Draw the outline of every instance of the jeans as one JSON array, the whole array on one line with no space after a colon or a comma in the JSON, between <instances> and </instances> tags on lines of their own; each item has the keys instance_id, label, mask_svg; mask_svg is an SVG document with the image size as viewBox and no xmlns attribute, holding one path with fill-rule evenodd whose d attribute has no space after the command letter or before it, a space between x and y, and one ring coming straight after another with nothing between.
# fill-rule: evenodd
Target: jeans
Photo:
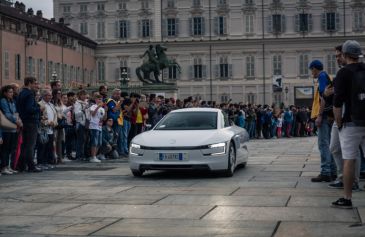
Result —
<instances>
[{"instance_id":1,"label":"jeans","mask_svg":"<svg viewBox=\"0 0 365 237\"><path fill-rule=\"evenodd\" d=\"M119 154L123 154L124 153L123 138L123 126L118 125L116 121L113 125L113 129L115 133L118 137L117 138L117 150Z\"/></svg>"},{"instance_id":2,"label":"jeans","mask_svg":"<svg viewBox=\"0 0 365 237\"><path fill-rule=\"evenodd\" d=\"M84 125L82 125L79 123L77 123L76 126L76 159L82 159L84 158L85 136L86 130Z\"/></svg>"},{"instance_id":3,"label":"jeans","mask_svg":"<svg viewBox=\"0 0 365 237\"><path fill-rule=\"evenodd\" d=\"M318 129L318 147L320 152L321 160L321 175L332 176L330 175L335 175L337 172L335 163L329 148L330 147L331 131L332 124L330 123L326 117L323 117L321 126Z\"/></svg>"},{"instance_id":4,"label":"jeans","mask_svg":"<svg viewBox=\"0 0 365 237\"><path fill-rule=\"evenodd\" d=\"M15 153L17 146L17 142L18 134L16 133L7 132L3 132L3 142L1 156L1 168L4 168L9 166L9 158L11 161L11 167L13 167L15 155Z\"/></svg>"},{"instance_id":5,"label":"jeans","mask_svg":"<svg viewBox=\"0 0 365 237\"><path fill-rule=\"evenodd\" d=\"M73 126L67 125L65 128L65 138L66 156L69 158L71 158L72 151L74 151L76 150L75 143L76 134L75 133L75 127Z\"/></svg>"},{"instance_id":6,"label":"jeans","mask_svg":"<svg viewBox=\"0 0 365 237\"><path fill-rule=\"evenodd\" d=\"M23 142L21 148L21 154L19 158L19 162L18 166L19 170L25 170L27 165L29 170L33 170L35 168L34 157L34 151L38 133L38 125L35 123L27 123L23 125Z\"/></svg>"},{"instance_id":7,"label":"jeans","mask_svg":"<svg viewBox=\"0 0 365 237\"><path fill-rule=\"evenodd\" d=\"M39 145L37 153L37 163L40 164L53 164L55 163L54 150L54 134L48 134L48 142L44 144L39 143Z\"/></svg>"},{"instance_id":8,"label":"jeans","mask_svg":"<svg viewBox=\"0 0 365 237\"><path fill-rule=\"evenodd\" d=\"M122 147L123 149L121 154L125 154L125 155L129 153L128 148L129 150L128 143L128 137L131 125L130 121L126 120L123 121L122 134Z\"/></svg>"}]
</instances>

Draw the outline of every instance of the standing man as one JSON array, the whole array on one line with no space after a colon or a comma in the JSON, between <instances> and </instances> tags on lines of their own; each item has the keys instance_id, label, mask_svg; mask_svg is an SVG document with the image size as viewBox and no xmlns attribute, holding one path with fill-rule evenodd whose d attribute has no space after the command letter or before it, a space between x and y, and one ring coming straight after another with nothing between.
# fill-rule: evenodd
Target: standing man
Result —
<instances>
[{"instance_id":1,"label":"standing man","mask_svg":"<svg viewBox=\"0 0 365 237\"><path fill-rule=\"evenodd\" d=\"M24 87L20 93L18 97L17 104L17 108L21 119L23 123L23 142L21 148L21 154L19 160L19 165L18 167L19 171L24 171L28 167L28 172L41 172L42 170L36 167L34 161L34 151L37 138L39 122L40 122L40 108L38 104L35 99L35 94L38 90L39 86L36 78L32 77L26 77L24 80Z\"/></svg>"},{"instance_id":2,"label":"standing man","mask_svg":"<svg viewBox=\"0 0 365 237\"><path fill-rule=\"evenodd\" d=\"M331 122L332 105L330 99L326 98L324 95L325 88L332 83L327 73L323 69L323 64L319 60L315 60L311 62L309 67L312 72L313 78L317 78L318 82L318 86L316 89L317 96L314 97L313 106L313 112L311 117L316 119L315 122L318 129L318 143L321 159L321 171L319 175L311 179L312 182L331 182L333 178L336 174L336 167L332 156L329 149L331 133L332 121ZM319 105L319 110L315 111L315 110Z\"/></svg>"},{"instance_id":3,"label":"standing man","mask_svg":"<svg viewBox=\"0 0 365 237\"><path fill-rule=\"evenodd\" d=\"M123 122L124 124L123 118L123 114L121 111L121 106L123 102L121 98L121 90L119 89L114 89L112 93L112 98L108 99L106 103L108 108L107 111L107 118L113 120L113 126L112 126L114 133L118 135L117 142L117 150L120 156L121 155L126 155L124 151L123 144Z\"/></svg>"},{"instance_id":4,"label":"standing man","mask_svg":"<svg viewBox=\"0 0 365 237\"><path fill-rule=\"evenodd\" d=\"M339 130L340 141L343 159L343 171L344 197L332 203L332 206L340 208L352 208L352 187L355 175L355 162L360 155L359 145L365 150L365 65L359 62L359 56L362 55L361 47L357 41L349 40L342 45L343 56L347 65L338 71L336 79L334 98L334 110L335 120Z\"/></svg>"}]
</instances>

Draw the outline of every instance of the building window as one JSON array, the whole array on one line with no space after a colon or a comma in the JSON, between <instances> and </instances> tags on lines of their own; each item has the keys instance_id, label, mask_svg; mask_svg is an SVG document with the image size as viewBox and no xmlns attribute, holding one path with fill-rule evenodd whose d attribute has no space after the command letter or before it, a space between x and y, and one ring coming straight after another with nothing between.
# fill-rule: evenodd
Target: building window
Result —
<instances>
[{"instance_id":1,"label":"building window","mask_svg":"<svg viewBox=\"0 0 365 237\"><path fill-rule=\"evenodd\" d=\"M245 32L248 33L254 33L254 15L245 15Z\"/></svg>"},{"instance_id":2,"label":"building window","mask_svg":"<svg viewBox=\"0 0 365 237\"><path fill-rule=\"evenodd\" d=\"M363 16L363 12L361 11L356 11L354 12L353 13L353 30L356 31L363 31L364 29Z\"/></svg>"},{"instance_id":3,"label":"building window","mask_svg":"<svg viewBox=\"0 0 365 237\"><path fill-rule=\"evenodd\" d=\"M50 61L48 63L48 81L52 81L53 79L52 80L53 67L53 63L54 62Z\"/></svg>"},{"instance_id":4,"label":"building window","mask_svg":"<svg viewBox=\"0 0 365 237\"><path fill-rule=\"evenodd\" d=\"M171 79L177 79L177 72L178 74L177 67L175 66L170 66L168 69L168 78Z\"/></svg>"},{"instance_id":5,"label":"building window","mask_svg":"<svg viewBox=\"0 0 365 237\"><path fill-rule=\"evenodd\" d=\"M98 81L101 82L105 82L105 65L104 61L98 61L97 65L98 67L97 66L98 74Z\"/></svg>"},{"instance_id":6,"label":"building window","mask_svg":"<svg viewBox=\"0 0 365 237\"><path fill-rule=\"evenodd\" d=\"M224 6L228 3L227 2L226 0L217 0L217 3L218 7L220 6Z\"/></svg>"},{"instance_id":7,"label":"building window","mask_svg":"<svg viewBox=\"0 0 365 237\"><path fill-rule=\"evenodd\" d=\"M282 75L282 59L281 55L274 55L273 58L273 75Z\"/></svg>"},{"instance_id":8,"label":"building window","mask_svg":"<svg viewBox=\"0 0 365 237\"><path fill-rule=\"evenodd\" d=\"M201 1L199 0L193 0L193 7L201 7Z\"/></svg>"},{"instance_id":9,"label":"building window","mask_svg":"<svg viewBox=\"0 0 365 237\"><path fill-rule=\"evenodd\" d=\"M16 54L15 57L15 79L17 80L21 80L21 56L20 54Z\"/></svg>"},{"instance_id":10,"label":"building window","mask_svg":"<svg viewBox=\"0 0 365 237\"><path fill-rule=\"evenodd\" d=\"M219 72L219 77L222 78L228 78L229 73L228 72L229 68L228 64L228 60L227 57L220 57Z\"/></svg>"},{"instance_id":11,"label":"building window","mask_svg":"<svg viewBox=\"0 0 365 237\"><path fill-rule=\"evenodd\" d=\"M283 28L284 19L283 19L284 17L283 16L278 14L275 14L271 17L273 17L273 30L274 32L278 32L279 33L284 31Z\"/></svg>"},{"instance_id":12,"label":"building window","mask_svg":"<svg viewBox=\"0 0 365 237\"><path fill-rule=\"evenodd\" d=\"M227 34L226 17L224 16L220 16L215 18L215 30L217 35L225 35Z\"/></svg>"},{"instance_id":13,"label":"building window","mask_svg":"<svg viewBox=\"0 0 365 237\"><path fill-rule=\"evenodd\" d=\"M30 76L35 76L35 65L32 57L28 57L27 68L27 75Z\"/></svg>"},{"instance_id":14,"label":"building window","mask_svg":"<svg viewBox=\"0 0 365 237\"><path fill-rule=\"evenodd\" d=\"M37 62L38 63L37 68L38 73L37 77L40 83L45 83L45 69L44 64L45 64L43 60L44 59L38 59Z\"/></svg>"},{"instance_id":15,"label":"building window","mask_svg":"<svg viewBox=\"0 0 365 237\"><path fill-rule=\"evenodd\" d=\"M175 18L168 18L167 21L167 36L177 36L177 19Z\"/></svg>"},{"instance_id":16,"label":"building window","mask_svg":"<svg viewBox=\"0 0 365 237\"><path fill-rule=\"evenodd\" d=\"M141 9L146 10L144 9L149 9L149 1L147 0L141 0Z\"/></svg>"},{"instance_id":17,"label":"building window","mask_svg":"<svg viewBox=\"0 0 365 237\"><path fill-rule=\"evenodd\" d=\"M98 39L102 39L105 38L105 22L97 22L97 37Z\"/></svg>"},{"instance_id":18,"label":"building window","mask_svg":"<svg viewBox=\"0 0 365 237\"><path fill-rule=\"evenodd\" d=\"M85 35L88 34L88 26L87 22L83 22L81 23L80 24L80 33Z\"/></svg>"},{"instance_id":19,"label":"building window","mask_svg":"<svg viewBox=\"0 0 365 237\"><path fill-rule=\"evenodd\" d=\"M175 0L167 0L167 7L170 8L175 8Z\"/></svg>"},{"instance_id":20,"label":"building window","mask_svg":"<svg viewBox=\"0 0 365 237\"><path fill-rule=\"evenodd\" d=\"M5 79L9 79L10 74L9 69L9 54L8 52L4 52L4 57L3 55L4 64L3 62L4 68L4 77Z\"/></svg>"},{"instance_id":21,"label":"building window","mask_svg":"<svg viewBox=\"0 0 365 237\"><path fill-rule=\"evenodd\" d=\"M327 12L322 15L322 26L323 30L329 32L333 32L338 31L340 25L339 22L339 14L335 12Z\"/></svg>"},{"instance_id":22,"label":"building window","mask_svg":"<svg viewBox=\"0 0 365 237\"><path fill-rule=\"evenodd\" d=\"M307 54L301 54L299 57L299 75L302 76L308 76L308 72L309 72L308 68L309 62L309 58Z\"/></svg>"},{"instance_id":23,"label":"building window","mask_svg":"<svg viewBox=\"0 0 365 237\"><path fill-rule=\"evenodd\" d=\"M250 6L254 4L254 1L252 0L245 0L245 5L246 5Z\"/></svg>"},{"instance_id":24,"label":"building window","mask_svg":"<svg viewBox=\"0 0 365 237\"><path fill-rule=\"evenodd\" d=\"M118 5L118 9L121 10L127 10L127 2L125 1L121 1Z\"/></svg>"},{"instance_id":25,"label":"building window","mask_svg":"<svg viewBox=\"0 0 365 237\"><path fill-rule=\"evenodd\" d=\"M123 20L120 21L116 23L117 27L116 30L116 34L117 38L126 39L128 38L129 34L129 29L130 29L129 25L129 21Z\"/></svg>"},{"instance_id":26,"label":"building window","mask_svg":"<svg viewBox=\"0 0 365 237\"><path fill-rule=\"evenodd\" d=\"M105 4L103 3L98 3L97 6L97 11L104 11L105 9Z\"/></svg>"},{"instance_id":27,"label":"building window","mask_svg":"<svg viewBox=\"0 0 365 237\"><path fill-rule=\"evenodd\" d=\"M88 9L88 8L86 4L81 4L80 7L80 13L87 13Z\"/></svg>"},{"instance_id":28,"label":"building window","mask_svg":"<svg viewBox=\"0 0 365 237\"><path fill-rule=\"evenodd\" d=\"M205 25L205 21L203 17L194 17L190 20L192 21L191 28L191 32L193 36L199 36L204 35Z\"/></svg>"},{"instance_id":29,"label":"building window","mask_svg":"<svg viewBox=\"0 0 365 237\"><path fill-rule=\"evenodd\" d=\"M249 93L248 95L247 93L247 102L251 104L255 104L255 95L253 93Z\"/></svg>"},{"instance_id":30,"label":"building window","mask_svg":"<svg viewBox=\"0 0 365 237\"><path fill-rule=\"evenodd\" d=\"M295 21L296 31L299 32L308 32L312 31L312 14L302 13L295 16Z\"/></svg>"},{"instance_id":31,"label":"building window","mask_svg":"<svg viewBox=\"0 0 365 237\"><path fill-rule=\"evenodd\" d=\"M147 19L141 21L141 35L143 38L147 38L151 36L151 20Z\"/></svg>"},{"instance_id":32,"label":"building window","mask_svg":"<svg viewBox=\"0 0 365 237\"><path fill-rule=\"evenodd\" d=\"M255 60L254 56L250 56L246 57L246 76L249 78L253 78L255 75Z\"/></svg>"},{"instance_id":33,"label":"building window","mask_svg":"<svg viewBox=\"0 0 365 237\"><path fill-rule=\"evenodd\" d=\"M329 54L331 55L327 55L327 70L328 74L332 75L336 75L336 58L334 54Z\"/></svg>"},{"instance_id":34,"label":"building window","mask_svg":"<svg viewBox=\"0 0 365 237\"><path fill-rule=\"evenodd\" d=\"M221 102L223 103L227 103L229 100L229 96L227 94L223 94L222 96L221 94Z\"/></svg>"},{"instance_id":35,"label":"building window","mask_svg":"<svg viewBox=\"0 0 365 237\"><path fill-rule=\"evenodd\" d=\"M70 13L71 11L71 6L67 5L65 6L63 6L63 13Z\"/></svg>"},{"instance_id":36,"label":"building window","mask_svg":"<svg viewBox=\"0 0 365 237\"><path fill-rule=\"evenodd\" d=\"M200 58L195 58L194 61L193 75L194 79L202 79L203 77L203 70L202 59Z\"/></svg>"}]
</instances>

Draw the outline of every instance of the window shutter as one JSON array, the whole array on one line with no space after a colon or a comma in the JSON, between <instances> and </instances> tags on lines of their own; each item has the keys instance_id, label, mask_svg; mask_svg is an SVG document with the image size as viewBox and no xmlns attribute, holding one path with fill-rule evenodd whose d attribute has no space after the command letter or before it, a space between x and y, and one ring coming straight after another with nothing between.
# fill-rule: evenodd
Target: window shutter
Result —
<instances>
[{"instance_id":1,"label":"window shutter","mask_svg":"<svg viewBox=\"0 0 365 237\"><path fill-rule=\"evenodd\" d=\"M296 14L298 15L295 15L295 30L296 32L300 32L300 15Z\"/></svg>"},{"instance_id":2,"label":"window shutter","mask_svg":"<svg viewBox=\"0 0 365 237\"><path fill-rule=\"evenodd\" d=\"M126 38L130 38L131 36L131 29L130 25L131 25L129 20L127 21L126 22L126 29L127 33Z\"/></svg>"},{"instance_id":3,"label":"window shutter","mask_svg":"<svg viewBox=\"0 0 365 237\"><path fill-rule=\"evenodd\" d=\"M202 78L205 79L207 78L207 66L206 65L202 65Z\"/></svg>"},{"instance_id":4,"label":"window shutter","mask_svg":"<svg viewBox=\"0 0 365 237\"><path fill-rule=\"evenodd\" d=\"M164 80L169 79L171 79L169 77L169 73L170 69L168 67L163 70L162 71L162 75Z\"/></svg>"},{"instance_id":5,"label":"window shutter","mask_svg":"<svg viewBox=\"0 0 365 237\"><path fill-rule=\"evenodd\" d=\"M214 17L214 33L217 35L219 35L219 18L218 17Z\"/></svg>"},{"instance_id":6,"label":"window shutter","mask_svg":"<svg viewBox=\"0 0 365 237\"><path fill-rule=\"evenodd\" d=\"M340 14L339 13L335 13L335 29L337 32L340 28Z\"/></svg>"},{"instance_id":7,"label":"window shutter","mask_svg":"<svg viewBox=\"0 0 365 237\"><path fill-rule=\"evenodd\" d=\"M162 19L162 24L161 22L162 26L161 24L162 30L162 36L164 37L168 36L168 20L166 19Z\"/></svg>"},{"instance_id":8,"label":"window shutter","mask_svg":"<svg viewBox=\"0 0 365 237\"><path fill-rule=\"evenodd\" d=\"M281 33L284 33L286 30L286 16L285 15L281 15Z\"/></svg>"},{"instance_id":9,"label":"window shutter","mask_svg":"<svg viewBox=\"0 0 365 237\"><path fill-rule=\"evenodd\" d=\"M153 37L154 33L153 35L153 20L149 20L149 36L150 38Z\"/></svg>"},{"instance_id":10,"label":"window shutter","mask_svg":"<svg viewBox=\"0 0 365 237\"><path fill-rule=\"evenodd\" d=\"M189 78L187 79L192 80L194 77L194 66L190 65L189 68Z\"/></svg>"},{"instance_id":11,"label":"window shutter","mask_svg":"<svg viewBox=\"0 0 365 237\"><path fill-rule=\"evenodd\" d=\"M308 32L312 32L313 28L313 21L312 14L308 14Z\"/></svg>"},{"instance_id":12,"label":"window shutter","mask_svg":"<svg viewBox=\"0 0 365 237\"><path fill-rule=\"evenodd\" d=\"M361 12L358 13L359 21L358 19L359 23L359 30L361 30L361 32L364 28L363 21L363 13Z\"/></svg>"},{"instance_id":13,"label":"window shutter","mask_svg":"<svg viewBox=\"0 0 365 237\"><path fill-rule=\"evenodd\" d=\"M175 20L176 24L175 22L176 25L175 26L176 31L175 34L176 37L179 36L179 20L177 17Z\"/></svg>"},{"instance_id":14,"label":"window shutter","mask_svg":"<svg viewBox=\"0 0 365 237\"><path fill-rule=\"evenodd\" d=\"M202 30L201 35L204 36L205 34L205 18L203 17L201 17L201 28Z\"/></svg>"},{"instance_id":15,"label":"window shutter","mask_svg":"<svg viewBox=\"0 0 365 237\"><path fill-rule=\"evenodd\" d=\"M268 33L272 33L273 31L273 22L272 17L274 16L271 15L267 17L267 29Z\"/></svg>"},{"instance_id":16,"label":"window shutter","mask_svg":"<svg viewBox=\"0 0 365 237\"><path fill-rule=\"evenodd\" d=\"M34 60L33 59L32 67L31 71L32 69L31 75L34 76L35 76L35 72L36 60Z\"/></svg>"},{"instance_id":17,"label":"window shutter","mask_svg":"<svg viewBox=\"0 0 365 237\"><path fill-rule=\"evenodd\" d=\"M322 13L321 27L323 31L327 31L327 27L326 24L327 22L326 17L326 13Z\"/></svg>"},{"instance_id":18,"label":"window shutter","mask_svg":"<svg viewBox=\"0 0 365 237\"><path fill-rule=\"evenodd\" d=\"M193 36L194 34L194 33L193 18L189 18L189 22L190 28L189 26L190 30L190 36Z\"/></svg>"},{"instance_id":19,"label":"window shutter","mask_svg":"<svg viewBox=\"0 0 365 237\"><path fill-rule=\"evenodd\" d=\"M230 64L228 66L228 77L232 79L233 79L233 66L234 65Z\"/></svg>"},{"instance_id":20,"label":"window shutter","mask_svg":"<svg viewBox=\"0 0 365 237\"><path fill-rule=\"evenodd\" d=\"M219 66L221 65L218 64L216 65L215 66L215 77L218 78L220 77L220 71L219 68L220 70Z\"/></svg>"},{"instance_id":21,"label":"window shutter","mask_svg":"<svg viewBox=\"0 0 365 237\"><path fill-rule=\"evenodd\" d=\"M137 25L138 23L138 38L141 38L143 34L142 33L142 25L141 20L138 20Z\"/></svg>"}]
</instances>

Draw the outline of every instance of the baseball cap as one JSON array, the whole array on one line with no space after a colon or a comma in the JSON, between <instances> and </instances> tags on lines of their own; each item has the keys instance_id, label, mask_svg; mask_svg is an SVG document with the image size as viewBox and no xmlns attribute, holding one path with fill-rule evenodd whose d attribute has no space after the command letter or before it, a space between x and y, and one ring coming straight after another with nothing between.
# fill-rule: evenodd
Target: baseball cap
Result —
<instances>
[{"instance_id":1,"label":"baseball cap","mask_svg":"<svg viewBox=\"0 0 365 237\"><path fill-rule=\"evenodd\" d=\"M360 44L357 41L353 40L348 40L342 45L342 49L343 53L355 58L358 58L361 54L362 56L362 52Z\"/></svg>"},{"instance_id":2,"label":"baseball cap","mask_svg":"<svg viewBox=\"0 0 365 237\"><path fill-rule=\"evenodd\" d=\"M323 65L321 61L317 60L314 60L310 63L309 68L310 69L314 68L321 71L322 69L323 71Z\"/></svg>"}]
</instances>

